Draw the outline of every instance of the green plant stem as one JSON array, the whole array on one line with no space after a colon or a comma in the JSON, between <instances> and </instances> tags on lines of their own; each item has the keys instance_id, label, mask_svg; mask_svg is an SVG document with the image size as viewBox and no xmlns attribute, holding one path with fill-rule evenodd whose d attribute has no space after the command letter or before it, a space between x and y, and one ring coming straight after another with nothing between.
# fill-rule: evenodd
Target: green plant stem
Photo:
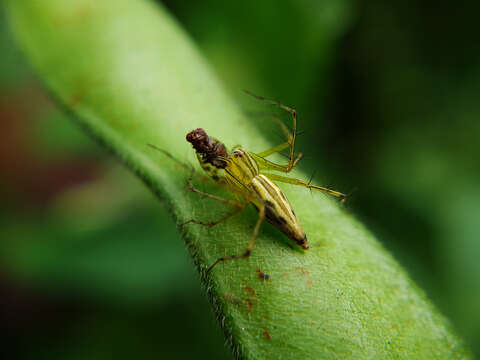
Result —
<instances>
[{"instance_id":1,"label":"green plant stem","mask_svg":"<svg viewBox=\"0 0 480 360\"><path fill-rule=\"evenodd\" d=\"M310 195L305 189L285 185L284 189L307 234L311 249L302 253L282 244L283 235L268 224L264 225L251 258L220 264L207 276L205 269L221 255L242 253L250 238L257 214L251 209L211 229L193 225L183 228L184 236L221 325L237 357L249 359L370 359L374 358L457 359L468 357L469 353L444 319L392 258L365 228L334 202L319 194ZM188 173L164 155L146 146L151 143L165 149L183 162L196 163L193 152L184 135L193 128L201 127L230 146L241 143L248 150L259 152L271 146L241 113L219 84L214 75L189 39L164 9L149 1L134 0L6 0L11 26L21 47L50 91L91 133L108 147L164 200L179 224L191 219L214 220L225 214L228 209L207 199L201 199L185 190ZM269 280L261 279L257 270L269 275ZM204 184L209 191L216 191L214 187ZM158 241L168 241L159 234Z\"/></svg>"}]
</instances>

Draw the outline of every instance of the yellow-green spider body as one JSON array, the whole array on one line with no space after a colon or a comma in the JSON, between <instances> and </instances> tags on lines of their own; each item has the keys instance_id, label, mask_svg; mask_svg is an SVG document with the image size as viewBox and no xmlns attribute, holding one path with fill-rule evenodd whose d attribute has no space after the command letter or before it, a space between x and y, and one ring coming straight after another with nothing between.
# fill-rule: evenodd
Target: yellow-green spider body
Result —
<instances>
[{"instance_id":1,"label":"yellow-green spider body","mask_svg":"<svg viewBox=\"0 0 480 360\"><path fill-rule=\"evenodd\" d=\"M212 194L206 193L194 187L192 180L193 172L189 179L189 190L205 197L222 202L234 208L234 210L216 221L206 222L192 219L183 224L193 223L212 227L221 222L245 208L248 204L252 204L257 210L259 214L253 233L252 238L242 255L230 255L219 258L215 263L210 266L209 271L217 264L222 261L250 256L262 222L266 220L273 225L305 250L309 248L306 235L291 205L284 194L274 181L293 184L324 192L342 200L346 198L345 194L323 187L315 185L296 179L271 173L273 171L288 173L295 167L302 155L295 156L296 124L296 110L276 102L250 94L258 99L277 106L291 114L293 121L293 128L291 134L282 123L282 129L289 140L261 153L248 152L237 145L230 153L224 144L216 138L210 136L201 128L193 130L187 134L186 139L194 148L200 165L213 180L234 194L236 200L230 200ZM273 154L289 148L289 161L287 165L279 165L265 158ZM159 149L171 157L167 152Z\"/></svg>"},{"instance_id":2,"label":"yellow-green spider body","mask_svg":"<svg viewBox=\"0 0 480 360\"><path fill-rule=\"evenodd\" d=\"M306 235L292 207L287 198L274 181L290 183L321 191L344 200L346 195L330 189L306 183L300 180L270 173L271 172L262 173L262 170L290 172L301 158L301 153L295 158L294 147L296 135L296 111L281 104L258 97L256 97L274 104L291 113L293 118L293 131L291 135L285 127L282 127L289 140L259 154L248 152L238 146L228 153L226 146L219 140L210 136L201 127L188 133L186 138L196 150L197 158L201 166L211 177L215 181L225 187L235 195L238 201L233 201L220 198L214 195L208 194L194 188L190 182L190 190L234 206L236 209L219 220L214 222L206 223L192 219L188 223L194 223L203 225L212 226L235 214L249 204L253 205L259 213L253 236L244 253L240 255L232 255L219 258L209 269L213 268L218 262L241 257L248 257L252 250L259 231L260 226L264 219L273 225L305 250L309 248ZM281 165L269 161L264 158L289 147L290 149L289 164Z\"/></svg>"}]
</instances>

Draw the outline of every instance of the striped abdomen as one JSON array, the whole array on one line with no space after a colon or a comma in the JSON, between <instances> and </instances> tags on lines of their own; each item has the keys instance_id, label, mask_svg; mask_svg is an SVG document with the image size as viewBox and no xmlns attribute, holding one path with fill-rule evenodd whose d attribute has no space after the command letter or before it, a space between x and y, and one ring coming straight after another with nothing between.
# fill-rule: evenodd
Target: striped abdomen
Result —
<instances>
[{"instance_id":1,"label":"striped abdomen","mask_svg":"<svg viewBox=\"0 0 480 360\"><path fill-rule=\"evenodd\" d=\"M265 216L267 220L304 249L309 249L306 236L293 210L286 197L276 184L265 176L260 174L254 177L249 185L250 188L258 198L258 200L254 199L252 201L257 209L263 201L265 208Z\"/></svg>"}]
</instances>

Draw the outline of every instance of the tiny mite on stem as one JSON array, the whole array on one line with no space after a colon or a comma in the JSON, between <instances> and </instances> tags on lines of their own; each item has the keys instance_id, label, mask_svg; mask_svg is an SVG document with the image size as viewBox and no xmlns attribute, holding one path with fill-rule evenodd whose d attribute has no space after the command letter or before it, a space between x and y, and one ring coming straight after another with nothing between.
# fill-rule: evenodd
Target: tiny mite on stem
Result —
<instances>
[{"instance_id":1,"label":"tiny mite on stem","mask_svg":"<svg viewBox=\"0 0 480 360\"><path fill-rule=\"evenodd\" d=\"M231 200L207 193L195 188L192 181L194 172L193 168L188 180L189 190L203 196L223 203L234 208L231 212L216 221L204 222L192 219L183 224L197 224L211 227L238 213L251 203L255 207L259 215L253 231L252 237L243 254L222 256L210 266L207 271L212 270L214 266L221 262L234 259L249 257L254 246L261 224L265 220L273 225L305 250L309 248L307 237L290 204L286 197L274 181L287 183L301 186L326 193L343 201L346 199L346 195L328 188L310 184L297 179L270 173L263 171L273 171L288 173L294 168L302 157L301 153L295 156L295 144L297 133L297 116L295 110L277 102L246 92L251 96L276 106L290 113L293 121L293 127L291 132L281 123L282 129L287 137L287 141L260 153L247 152L238 145L229 152L225 145L217 139L207 134L204 129L200 128L193 130L186 135L186 140L191 143L196 152L197 158L202 168L214 181L234 194L239 200ZM265 158L279 152L289 147L289 159L288 164L282 165L270 161ZM153 145L149 145L175 160L169 153ZM184 167L189 168L186 164L181 163Z\"/></svg>"}]
</instances>

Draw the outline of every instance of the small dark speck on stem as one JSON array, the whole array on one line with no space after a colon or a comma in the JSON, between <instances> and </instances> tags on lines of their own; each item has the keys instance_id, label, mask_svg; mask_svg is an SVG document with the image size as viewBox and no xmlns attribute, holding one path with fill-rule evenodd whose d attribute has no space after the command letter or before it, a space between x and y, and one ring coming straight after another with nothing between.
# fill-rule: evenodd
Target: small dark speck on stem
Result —
<instances>
[{"instance_id":1,"label":"small dark speck on stem","mask_svg":"<svg viewBox=\"0 0 480 360\"><path fill-rule=\"evenodd\" d=\"M264 280L268 280L270 279L270 275L264 273L259 269L255 270L257 271L258 275L259 278Z\"/></svg>"}]
</instances>

